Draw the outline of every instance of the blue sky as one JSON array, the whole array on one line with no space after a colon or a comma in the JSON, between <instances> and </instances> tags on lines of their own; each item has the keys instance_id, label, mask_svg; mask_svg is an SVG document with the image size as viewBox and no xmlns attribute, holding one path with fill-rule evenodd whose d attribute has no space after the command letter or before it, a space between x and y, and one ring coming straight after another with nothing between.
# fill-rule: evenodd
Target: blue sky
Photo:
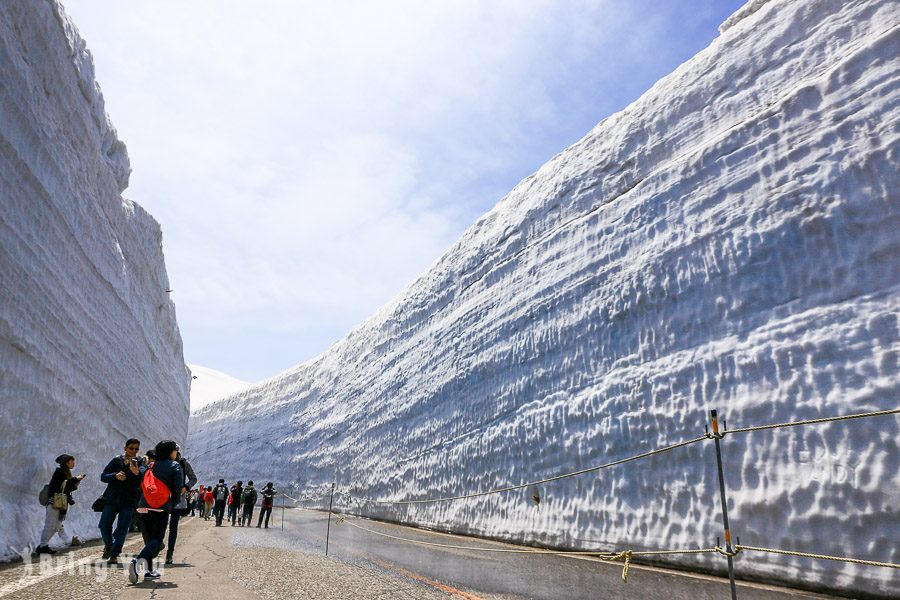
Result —
<instances>
[{"instance_id":1,"label":"blue sky","mask_svg":"<svg viewBox=\"0 0 900 600\"><path fill-rule=\"evenodd\" d=\"M125 196L143 205L162 225L166 260L188 363L210 367L248 381L262 380L318 355L398 294L441 255L482 214L491 209L514 185L609 115L620 110L718 36L717 26L744 3L739 0L496 0L364 1L216 0L125 2L118 0L62 0L92 52L108 112L130 154L133 172Z\"/></svg>"}]
</instances>

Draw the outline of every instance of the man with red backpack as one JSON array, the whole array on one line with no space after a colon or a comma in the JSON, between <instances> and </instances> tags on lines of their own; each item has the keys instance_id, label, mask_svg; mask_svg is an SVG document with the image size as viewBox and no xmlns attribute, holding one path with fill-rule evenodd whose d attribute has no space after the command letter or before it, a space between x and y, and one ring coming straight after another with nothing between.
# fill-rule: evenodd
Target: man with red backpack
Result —
<instances>
[{"instance_id":1,"label":"man with red backpack","mask_svg":"<svg viewBox=\"0 0 900 600\"><path fill-rule=\"evenodd\" d=\"M177 444L170 440L163 440L157 444L155 450L156 460L150 468L146 470L141 486L142 493L137 511L143 515L143 524L146 529L148 541L137 557L128 565L128 578L131 583L137 583L140 571L146 570L143 579L157 579L161 575L153 567L153 561L162 549L170 513L178 499L180 492L184 486L184 476L181 466L177 461Z\"/></svg>"}]
</instances>

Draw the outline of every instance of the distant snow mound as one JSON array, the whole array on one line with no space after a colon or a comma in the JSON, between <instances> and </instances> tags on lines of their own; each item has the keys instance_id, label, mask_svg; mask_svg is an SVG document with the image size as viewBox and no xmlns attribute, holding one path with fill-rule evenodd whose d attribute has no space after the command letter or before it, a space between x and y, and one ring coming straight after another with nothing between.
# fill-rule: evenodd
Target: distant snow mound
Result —
<instances>
[{"instance_id":1,"label":"distant snow mound","mask_svg":"<svg viewBox=\"0 0 900 600\"><path fill-rule=\"evenodd\" d=\"M719 26L720 33L723 33L741 21L752 15L769 2L774 0L750 0L734 13Z\"/></svg>"},{"instance_id":2,"label":"distant snow mound","mask_svg":"<svg viewBox=\"0 0 900 600\"><path fill-rule=\"evenodd\" d=\"M251 386L250 382L243 381L221 372L210 368L189 364L188 367L192 374L192 379L190 395L191 407L192 412L198 410L211 403L240 392Z\"/></svg>"}]
</instances>

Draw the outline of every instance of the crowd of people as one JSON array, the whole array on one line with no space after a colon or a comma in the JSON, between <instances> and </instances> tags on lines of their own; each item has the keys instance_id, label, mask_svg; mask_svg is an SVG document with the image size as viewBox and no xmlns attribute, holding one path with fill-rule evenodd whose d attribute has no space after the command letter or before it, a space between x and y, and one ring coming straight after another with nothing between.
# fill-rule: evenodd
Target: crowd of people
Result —
<instances>
[{"instance_id":1,"label":"crowd of people","mask_svg":"<svg viewBox=\"0 0 900 600\"><path fill-rule=\"evenodd\" d=\"M153 580L162 576L153 563L165 548L165 564L173 564L180 518L189 515L209 520L213 516L216 526L222 526L226 510L231 525L251 526L254 509L259 499L263 501L256 526L268 528L276 492L271 481L259 492L250 480L245 487L241 480L229 488L221 478L215 486L201 485L195 489L198 480L193 469L175 441L163 440L141 458L139 439L126 440L122 454L113 457L103 470L99 478L107 486L102 496L95 501L92 507L100 516L98 527L104 544L103 557L111 565L117 565L128 533L134 525L142 534L144 545L139 554L127 565L129 581L135 584L142 573L145 580ZM40 501L46 508L45 523L36 552L50 554L57 552L49 545L55 535L66 538L64 522L69 508L75 504L73 494L87 474L73 475L76 460L73 455L63 454L55 458L58 466L40 495ZM77 536L72 536L70 545L77 546L81 543Z\"/></svg>"}]
</instances>

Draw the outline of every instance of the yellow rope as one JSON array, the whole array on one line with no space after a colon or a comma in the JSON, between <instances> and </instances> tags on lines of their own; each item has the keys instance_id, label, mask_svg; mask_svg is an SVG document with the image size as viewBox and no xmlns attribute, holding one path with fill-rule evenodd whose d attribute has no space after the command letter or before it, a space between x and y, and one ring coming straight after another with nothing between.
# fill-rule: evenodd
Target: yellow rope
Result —
<instances>
[{"instance_id":1,"label":"yellow rope","mask_svg":"<svg viewBox=\"0 0 900 600\"><path fill-rule=\"evenodd\" d=\"M870 566L874 566L891 568L900 569L900 564L874 561L869 560L809 553L778 549L756 547L741 545L737 545L734 550L741 551L753 551L793 556L845 562Z\"/></svg>"}]
</instances>

